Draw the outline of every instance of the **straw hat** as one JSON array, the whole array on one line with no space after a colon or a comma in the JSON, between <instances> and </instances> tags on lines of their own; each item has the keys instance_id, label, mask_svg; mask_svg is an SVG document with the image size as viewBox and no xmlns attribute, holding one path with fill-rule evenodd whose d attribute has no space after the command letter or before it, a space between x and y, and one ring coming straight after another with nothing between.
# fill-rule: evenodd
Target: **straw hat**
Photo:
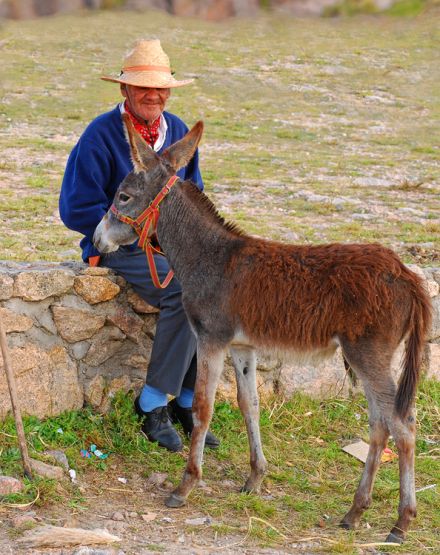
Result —
<instances>
[{"instance_id":1,"label":"straw hat","mask_svg":"<svg viewBox=\"0 0 440 555\"><path fill-rule=\"evenodd\" d=\"M167 54L163 51L159 39L146 40L142 39L137 42L131 52L125 57L121 73L115 77L101 77L102 80L142 87L161 88L170 88L183 86L193 82L193 79L177 81L171 73L170 62Z\"/></svg>"}]
</instances>

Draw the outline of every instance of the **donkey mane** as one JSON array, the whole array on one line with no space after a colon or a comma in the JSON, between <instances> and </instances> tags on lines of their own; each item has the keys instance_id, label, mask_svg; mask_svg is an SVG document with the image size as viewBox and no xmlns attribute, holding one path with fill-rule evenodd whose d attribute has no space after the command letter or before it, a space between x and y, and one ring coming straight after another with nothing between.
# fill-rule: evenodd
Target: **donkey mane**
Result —
<instances>
[{"instance_id":1,"label":"donkey mane","mask_svg":"<svg viewBox=\"0 0 440 555\"><path fill-rule=\"evenodd\" d=\"M226 221L224 217L220 215L217 209L213 203L204 192L202 192L192 181L185 181L183 184L182 190L189 200L189 201L195 205L198 212L210 220L211 222L220 226L226 231L236 236L243 237L247 235L236 223L230 221Z\"/></svg>"}]
</instances>

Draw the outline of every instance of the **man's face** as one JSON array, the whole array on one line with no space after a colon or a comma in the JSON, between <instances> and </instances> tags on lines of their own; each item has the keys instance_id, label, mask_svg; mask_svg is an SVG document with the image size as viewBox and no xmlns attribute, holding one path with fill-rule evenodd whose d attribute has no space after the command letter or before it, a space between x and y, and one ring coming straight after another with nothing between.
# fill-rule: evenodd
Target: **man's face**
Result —
<instances>
[{"instance_id":1,"label":"man's face","mask_svg":"<svg viewBox=\"0 0 440 555\"><path fill-rule=\"evenodd\" d=\"M126 99L130 110L140 119L151 123L164 111L166 102L170 95L170 89L141 87L129 85L121 85L121 93Z\"/></svg>"}]
</instances>

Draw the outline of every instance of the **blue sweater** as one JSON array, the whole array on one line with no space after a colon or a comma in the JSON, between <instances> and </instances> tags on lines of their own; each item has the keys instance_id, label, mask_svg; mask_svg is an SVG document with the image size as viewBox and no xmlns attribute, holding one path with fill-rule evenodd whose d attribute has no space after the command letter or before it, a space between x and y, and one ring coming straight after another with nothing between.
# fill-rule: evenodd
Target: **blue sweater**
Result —
<instances>
[{"instance_id":1,"label":"blue sweater","mask_svg":"<svg viewBox=\"0 0 440 555\"><path fill-rule=\"evenodd\" d=\"M60 216L66 226L85 235L80 243L83 259L86 263L88 258L100 254L92 244L92 240L95 229L110 207L118 187L123 180L133 169L129 148L124 132L120 110L118 105L116 108L99 116L89 124L69 156L62 184L59 203ZM159 153L183 137L189 129L179 117L167 112L163 112L168 127L164 143ZM176 172L182 180L191 180L202 190L203 184L198 165L198 150L188 165ZM131 248L136 248L136 241Z\"/></svg>"}]
</instances>

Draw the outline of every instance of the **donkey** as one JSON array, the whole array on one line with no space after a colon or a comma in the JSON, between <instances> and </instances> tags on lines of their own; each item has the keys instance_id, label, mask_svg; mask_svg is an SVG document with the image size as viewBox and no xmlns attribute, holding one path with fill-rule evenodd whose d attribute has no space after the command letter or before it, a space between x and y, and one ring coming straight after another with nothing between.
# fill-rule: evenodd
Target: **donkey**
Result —
<instances>
[{"instance_id":1,"label":"donkey","mask_svg":"<svg viewBox=\"0 0 440 555\"><path fill-rule=\"evenodd\" d=\"M394 252L377 244L333 244L313 246L291 245L249 236L221 217L209 199L190 182L183 182L173 175L192 158L203 132L203 122L198 122L184 138L170 147L160 156L150 149L134 129L129 118L123 115L134 168L120 185L113 204L96 229L94 242L99 251L106 253L133 242L138 234L145 244L154 231L183 289L183 304L197 340L198 371L193 408L194 427L188 460L181 483L166 500L167 507L180 507L201 478L204 441L212 416L216 387L222 371L226 350L230 348L237 380L238 402L246 424L250 450L250 474L241 491L258 492L267 465L262 449L259 427L259 402L256 384L256 349L300 356L330 356L339 345L346 361L363 383L369 406L370 443L367 461L351 507L340 523L343 528L352 529L358 525L361 515L370 504L374 479L389 435L393 434L399 454L400 496L398 519L386 541L401 543L412 519L416 516L414 473L415 422L413 407L425 336L430 325L432 308L421 278L404 266ZM397 388L390 369L391 357L404 338L406 343L401 380ZM154 207L154 217L145 218Z\"/></svg>"}]
</instances>

